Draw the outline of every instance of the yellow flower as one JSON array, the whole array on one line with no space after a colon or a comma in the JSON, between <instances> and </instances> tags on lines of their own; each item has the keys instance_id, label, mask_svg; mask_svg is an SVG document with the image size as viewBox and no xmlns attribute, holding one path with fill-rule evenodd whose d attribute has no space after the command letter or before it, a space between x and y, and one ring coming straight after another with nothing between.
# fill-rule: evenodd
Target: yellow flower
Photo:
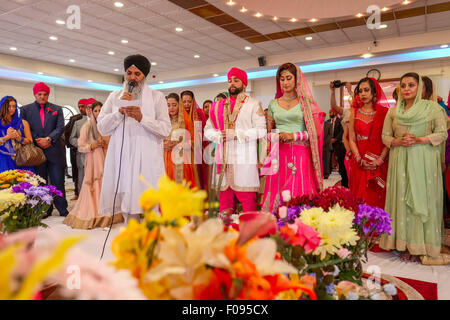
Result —
<instances>
[{"instance_id":1,"label":"yellow flower","mask_svg":"<svg viewBox=\"0 0 450 320\"><path fill-rule=\"evenodd\" d=\"M0 188L5 189L10 187L12 185L8 184L2 184L1 186L0 184Z\"/></svg>"},{"instance_id":2,"label":"yellow flower","mask_svg":"<svg viewBox=\"0 0 450 320\"><path fill-rule=\"evenodd\" d=\"M163 175L158 182L158 191L151 189L147 190L141 197L140 202L142 207L146 213L146 218L148 221L165 222L169 222L182 219L187 216L203 216L204 204L204 200L207 195L205 190L191 190L189 186L185 181L181 184L177 184L166 175ZM155 204L159 204L162 212L161 216L158 215L152 212L147 212L157 205Z\"/></svg>"}]
</instances>

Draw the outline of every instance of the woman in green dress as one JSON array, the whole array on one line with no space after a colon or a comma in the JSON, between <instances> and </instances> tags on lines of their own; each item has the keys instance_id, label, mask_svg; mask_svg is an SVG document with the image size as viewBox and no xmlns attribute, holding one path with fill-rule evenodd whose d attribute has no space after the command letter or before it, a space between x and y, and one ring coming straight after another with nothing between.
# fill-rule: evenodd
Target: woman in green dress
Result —
<instances>
[{"instance_id":1,"label":"woman in green dress","mask_svg":"<svg viewBox=\"0 0 450 320\"><path fill-rule=\"evenodd\" d=\"M442 188L441 151L441 144L447 140L447 130L446 119L439 105L431 101L422 99L423 86L421 77L415 73L407 73L400 79L400 91L397 106L390 109L386 116L382 133L383 142L390 150L385 210L390 213L392 220L392 235L383 235L380 241L380 247L387 250L394 249L402 252L400 258L404 261L419 261L419 256L437 257L441 250L443 192Z\"/></svg>"}]
</instances>

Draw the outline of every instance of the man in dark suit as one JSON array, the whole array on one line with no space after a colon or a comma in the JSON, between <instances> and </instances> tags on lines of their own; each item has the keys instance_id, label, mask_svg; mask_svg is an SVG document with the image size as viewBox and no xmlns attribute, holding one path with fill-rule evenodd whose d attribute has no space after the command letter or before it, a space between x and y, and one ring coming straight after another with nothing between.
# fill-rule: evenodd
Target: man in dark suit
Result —
<instances>
[{"instance_id":1,"label":"man in dark suit","mask_svg":"<svg viewBox=\"0 0 450 320\"><path fill-rule=\"evenodd\" d=\"M347 174L344 163L346 151L343 142L342 143L344 129L341 123L341 119L338 118L335 110L331 108L330 113L330 119L333 135L331 140L333 151L336 156L338 163L339 169L339 173L342 179L341 181L341 185L348 188L348 179Z\"/></svg>"},{"instance_id":2,"label":"man in dark suit","mask_svg":"<svg viewBox=\"0 0 450 320\"><path fill-rule=\"evenodd\" d=\"M75 191L74 190L75 196L72 200L77 200L79 195L79 189L78 168L76 158L77 148L70 143L70 138L74 124L74 123L82 118L86 113L86 99L80 99L78 102L78 107L81 113L73 116L72 116L67 124L64 129L65 144L70 150L70 161L72 169L72 178L74 183Z\"/></svg>"},{"instance_id":3,"label":"man in dark suit","mask_svg":"<svg viewBox=\"0 0 450 320\"><path fill-rule=\"evenodd\" d=\"M65 154L64 144L61 138L64 131L64 120L62 107L53 104L48 102L50 88L42 82L34 84L33 91L36 101L28 105L23 106L21 110L21 117L29 123L34 143L43 150L47 160L42 164L34 168L36 173L47 181L47 183L53 185L63 193L63 197L55 197L54 204L59 212L60 216L67 216L68 213L64 182ZM47 216L52 214L53 206L47 211Z\"/></svg>"},{"instance_id":4,"label":"man in dark suit","mask_svg":"<svg viewBox=\"0 0 450 320\"><path fill-rule=\"evenodd\" d=\"M331 173L332 164L331 166L332 148L332 143L331 141L333 137L331 119L329 119L324 122L324 131L323 152L323 173L324 179L328 179L328 178ZM324 118L326 116L325 112L324 114Z\"/></svg>"}]
</instances>

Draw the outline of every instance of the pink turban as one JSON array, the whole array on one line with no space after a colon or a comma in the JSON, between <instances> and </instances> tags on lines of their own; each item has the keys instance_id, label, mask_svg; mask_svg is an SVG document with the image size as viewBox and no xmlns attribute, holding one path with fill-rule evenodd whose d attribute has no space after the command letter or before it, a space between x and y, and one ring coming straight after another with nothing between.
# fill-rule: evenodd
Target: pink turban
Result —
<instances>
[{"instance_id":1,"label":"pink turban","mask_svg":"<svg viewBox=\"0 0 450 320\"><path fill-rule=\"evenodd\" d=\"M81 99L78 101L78 105L86 105L86 100L88 99Z\"/></svg>"},{"instance_id":2,"label":"pink turban","mask_svg":"<svg viewBox=\"0 0 450 320\"><path fill-rule=\"evenodd\" d=\"M40 92L46 92L48 94L50 93L50 89L45 83L41 82L37 83L36 83L33 88L33 94L35 95L39 93Z\"/></svg>"},{"instance_id":3,"label":"pink turban","mask_svg":"<svg viewBox=\"0 0 450 320\"><path fill-rule=\"evenodd\" d=\"M97 101L97 100L93 98L88 98L90 99L86 99L85 104L86 102L86 106L89 105L90 105Z\"/></svg>"},{"instance_id":4,"label":"pink turban","mask_svg":"<svg viewBox=\"0 0 450 320\"><path fill-rule=\"evenodd\" d=\"M247 74L245 71L238 68L233 67L228 73L228 80L233 76L234 76L242 81L245 86L249 85L248 84L248 81Z\"/></svg>"}]
</instances>

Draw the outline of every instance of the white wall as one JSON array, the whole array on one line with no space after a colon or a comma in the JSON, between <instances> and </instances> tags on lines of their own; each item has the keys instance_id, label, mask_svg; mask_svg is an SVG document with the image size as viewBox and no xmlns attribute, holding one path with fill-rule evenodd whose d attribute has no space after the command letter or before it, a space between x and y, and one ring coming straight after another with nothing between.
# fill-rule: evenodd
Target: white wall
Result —
<instances>
[{"instance_id":1,"label":"white wall","mask_svg":"<svg viewBox=\"0 0 450 320\"><path fill-rule=\"evenodd\" d=\"M405 72L416 72L423 76L427 75L433 80L437 94L442 96L446 102L450 88L450 58L446 59L441 59L413 62L389 64L375 67L381 72L381 79L400 78ZM305 74L315 99L322 110L326 112L330 109L330 96L329 81L338 80L354 82L358 81L365 76L370 67L364 68L356 68ZM270 100L274 98L276 91L275 77L255 80L250 80L251 95L259 99L265 108L269 105ZM197 102L201 108L203 100L212 99L220 92L227 90L227 83L215 84L168 90L162 91L166 94L173 92L179 93L186 89L192 90L196 96Z\"/></svg>"},{"instance_id":2,"label":"white wall","mask_svg":"<svg viewBox=\"0 0 450 320\"><path fill-rule=\"evenodd\" d=\"M110 92L78 89L51 85L49 85L50 91L49 102L62 106L67 105L77 107L78 100L82 98L90 98L92 97L104 103ZM0 79L0 98L6 95L14 96L21 105L26 105L35 101L32 90L34 84L30 82L15 81L11 80Z\"/></svg>"}]
</instances>

